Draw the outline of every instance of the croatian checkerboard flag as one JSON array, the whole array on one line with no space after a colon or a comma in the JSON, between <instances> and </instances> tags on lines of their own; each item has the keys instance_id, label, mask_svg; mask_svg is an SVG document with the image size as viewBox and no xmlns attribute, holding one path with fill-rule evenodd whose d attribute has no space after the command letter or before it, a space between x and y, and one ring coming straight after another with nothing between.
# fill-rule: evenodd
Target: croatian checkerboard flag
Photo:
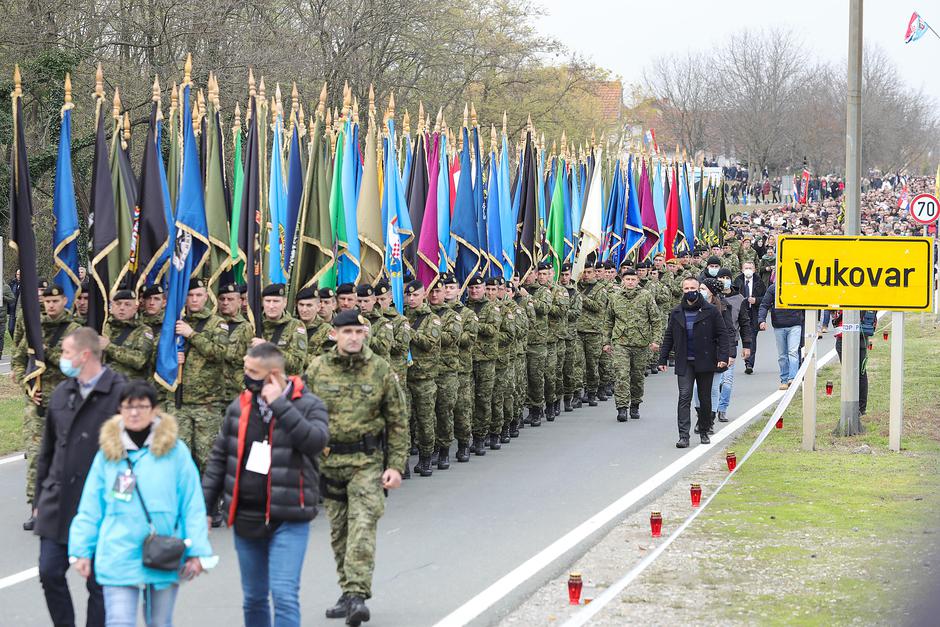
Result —
<instances>
[{"instance_id":1,"label":"croatian checkerboard flag","mask_svg":"<svg viewBox=\"0 0 940 627\"><path fill-rule=\"evenodd\" d=\"M918 39L925 34L928 28L927 24L919 15L915 10L911 17L905 33L905 43L910 43Z\"/></svg>"}]
</instances>

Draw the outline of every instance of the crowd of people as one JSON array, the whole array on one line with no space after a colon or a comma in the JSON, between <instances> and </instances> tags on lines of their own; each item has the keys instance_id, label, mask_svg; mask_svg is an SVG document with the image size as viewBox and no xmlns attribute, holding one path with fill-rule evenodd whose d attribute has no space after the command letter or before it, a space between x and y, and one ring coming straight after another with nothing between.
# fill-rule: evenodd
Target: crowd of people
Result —
<instances>
[{"instance_id":1,"label":"crowd of people","mask_svg":"<svg viewBox=\"0 0 940 627\"><path fill-rule=\"evenodd\" d=\"M191 281L184 317L174 329L186 342L179 356L181 386L169 393L152 382L166 298L160 285L112 294L109 322L100 335L84 325L87 302L79 296L71 309L60 285L41 284L42 332L47 364L38 389L30 388L24 427L29 471L26 489L32 512L23 527L40 535L40 577L53 623L75 623L65 575L70 563L89 581L89 624L133 624L142 585L148 624L164 624L172 614L178 582L214 566L208 527L231 526L242 577L245 624L262 625L275 624L300 625L299 583L310 523L321 500L328 516L341 597L325 614L354 626L368 620L377 523L384 510L383 490L396 489L413 474L426 478L462 463L509 445L526 430L611 400L610 418L620 424L640 419L646 377L673 369L678 381L677 448L689 447L691 430L707 445L716 423L727 421L739 359L745 375L753 374L760 329L774 327L782 390L790 385L799 368L804 312L774 307L775 236L784 233L836 234L841 230L838 205L826 199L813 204L760 208L731 216L722 244L616 266L593 253L577 280L570 265L543 261L519 278L471 276L464 297L456 276L444 272L430 286L413 279L406 284L404 314L395 309L388 283L310 287L299 291L289 311L285 285L274 283L263 288L261 332L249 321L245 290L234 283L210 289L201 278ZM903 236L914 232L890 195L877 189L863 196L862 230ZM12 319L14 377L25 384L28 357L21 316ZM837 335L841 311L830 318ZM915 190L929 182L912 180Z\"/></svg>"}]
</instances>

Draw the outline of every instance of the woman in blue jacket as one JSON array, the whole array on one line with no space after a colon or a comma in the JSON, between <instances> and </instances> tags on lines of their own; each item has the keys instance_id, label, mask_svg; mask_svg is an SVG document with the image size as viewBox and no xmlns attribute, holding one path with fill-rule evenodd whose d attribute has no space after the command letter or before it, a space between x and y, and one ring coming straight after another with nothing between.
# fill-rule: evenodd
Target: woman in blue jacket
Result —
<instances>
[{"instance_id":1,"label":"woman in blue jacket","mask_svg":"<svg viewBox=\"0 0 940 627\"><path fill-rule=\"evenodd\" d=\"M74 568L84 577L90 576L93 558L95 577L104 590L105 614L108 625L135 625L140 592L144 592L144 615L147 626L171 625L180 574L189 580L202 572L201 557L211 557L205 506L198 472L187 446L177 438L177 424L174 418L159 411L155 389L149 384L140 380L127 382L121 392L120 413L100 427L99 448L85 483L77 514L71 524L69 536L69 556L75 558ZM144 541L151 531L141 499L149 512L156 534L180 536L188 545L178 572L145 568L142 559Z\"/></svg>"}]
</instances>

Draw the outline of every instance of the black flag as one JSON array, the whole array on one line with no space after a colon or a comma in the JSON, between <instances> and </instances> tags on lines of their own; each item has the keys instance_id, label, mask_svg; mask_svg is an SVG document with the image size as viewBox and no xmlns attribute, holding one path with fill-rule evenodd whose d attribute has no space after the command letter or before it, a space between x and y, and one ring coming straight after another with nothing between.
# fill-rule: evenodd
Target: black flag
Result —
<instances>
[{"instance_id":1,"label":"black flag","mask_svg":"<svg viewBox=\"0 0 940 627\"><path fill-rule=\"evenodd\" d=\"M90 199L91 211L90 216L91 239L92 245L90 271L91 277L89 294L88 325L100 333L107 316L111 282L108 256L118 245L118 240L115 205L109 161L109 149L105 137L105 108L103 98L99 97L97 103L97 124Z\"/></svg>"},{"instance_id":2,"label":"black flag","mask_svg":"<svg viewBox=\"0 0 940 627\"><path fill-rule=\"evenodd\" d=\"M422 130L416 134L413 152L411 169L406 193L413 235L402 243L403 259L408 270L416 276L418 245L418 236L421 232L423 218L429 190L429 177L427 159L427 150L425 144L425 134Z\"/></svg>"},{"instance_id":3,"label":"black flag","mask_svg":"<svg viewBox=\"0 0 940 627\"><path fill-rule=\"evenodd\" d=\"M38 292L38 278L30 179L24 133L22 123L22 96L18 66L14 76L16 86L13 93L14 129L14 149L11 153L11 177L9 202L11 222L10 246L16 251L20 273L21 302L27 348L28 361L23 383L31 397L40 387L40 377L46 369Z\"/></svg>"},{"instance_id":4,"label":"black flag","mask_svg":"<svg viewBox=\"0 0 940 627\"><path fill-rule=\"evenodd\" d=\"M168 229L159 161L162 157L157 149L156 140L158 103L154 101L143 154L139 190L137 201L134 239L135 245L132 250L131 271L134 272L137 288L157 282L163 274L169 261L168 249Z\"/></svg>"},{"instance_id":5,"label":"black flag","mask_svg":"<svg viewBox=\"0 0 940 627\"><path fill-rule=\"evenodd\" d=\"M518 223L519 233L517 243L517 253L516 270L520 278L524 278L530 271L534 271L539 261L540 245L536 173L535 157L531 141L531 132L527 132L525 148L523 158L522 178L519 182L521 190Z\"/></svg>"},{"instance_id":6,"label":"black flag","mask_svg":"<svg viewBox=\"0 0 940 627\"><path fill-rule=\"evenodd\" d=\"M255 97L250 97L250 118L244 160L244 176L239 228L239 246L246 256L244 270L247 289L248 309L247 314L250 322L254 328L256 337L263 337L263 319L261 313L261 274L262 252L260 243L261 221L261 185L258 116Z\"/></svg>"}]
</instances>

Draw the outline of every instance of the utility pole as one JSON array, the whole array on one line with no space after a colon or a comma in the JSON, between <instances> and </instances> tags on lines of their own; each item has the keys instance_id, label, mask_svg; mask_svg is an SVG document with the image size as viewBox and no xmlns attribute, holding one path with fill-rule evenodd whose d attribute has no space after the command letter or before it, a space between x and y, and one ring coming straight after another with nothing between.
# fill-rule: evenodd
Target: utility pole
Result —
<instances>
[{"instance_id":1,"label":"utility pole","mask_svg":"<svg viewBox=\"0 0 940 627\"><path fill-rule=\"evenodd\" d=\"M845 212L844 235L857 237L860 233L860 206L861 130L862 111L861 102L863 43L863 0L849 0L849 29L847 95ZM859 388L860 312L856 310L843 310L841 381L841 411L839 423L835 431L836 435L849 436L859 434L861 430L859 411Z\"/></svg>"}]
</instances>

